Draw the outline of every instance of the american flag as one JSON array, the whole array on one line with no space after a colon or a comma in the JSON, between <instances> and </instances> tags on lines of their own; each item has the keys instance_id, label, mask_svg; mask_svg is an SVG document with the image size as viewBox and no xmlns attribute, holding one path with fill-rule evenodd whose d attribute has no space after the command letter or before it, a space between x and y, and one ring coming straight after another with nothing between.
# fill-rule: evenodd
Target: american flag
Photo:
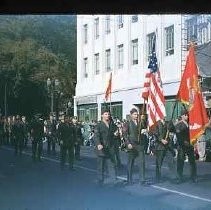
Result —
<instances>
[{"instance_id":1,"label":"american flag","mask_svg":"<svg viewBox=\"0 0 211 210\"><path fill-rule=\"evenodd\" d=\"M144 85L142 93L142 98L144 98L144 100L147 100L149 95L149 91L150 81L150 77L151 73L147 73L146 72Z\"/></svg>"},{"instance_id":2,"label":"american flag","mask_svg":"<svg viewBox=\"0 0 211 210\"><path fill-rule=\"evenodd\" d=\"M160 75L160 73L158 69L157 59L155 49L155 38L154 40L152 50L148 67L150 69L150 73L146 73L146 77L148 80L144 86L144 93L143 91L142 96L145 100L149 101L147 103L148 125L150 129L154 124L155 126L157 122L162 119L166 116L165 103L165 99L163 93L162 85Z\"/></svg>"}]
</instances>

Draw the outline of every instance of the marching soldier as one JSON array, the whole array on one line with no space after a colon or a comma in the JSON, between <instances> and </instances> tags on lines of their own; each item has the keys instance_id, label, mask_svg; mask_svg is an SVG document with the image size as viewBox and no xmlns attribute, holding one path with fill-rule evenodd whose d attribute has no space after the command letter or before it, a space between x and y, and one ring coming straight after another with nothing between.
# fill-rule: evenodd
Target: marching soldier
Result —
<instances>
[{"instance_id":1,"label":"marching soldier","mask_svg":"<svg viewBox=\"0 0 211 210\"><path fill-rule=\"evenodd\" d=\"M24 145L24 126L22 121L21 120L19 115L16 116L16 121L14 125L13 126L12 130L14 138L15 151L15 155L19 154L18 153L18 151L21 156Z\"/></svg>"},{"instance_id":2,"label":"marching soldier","mask_svg":"<svg viewBox=\"0 0 211 210\"><path fill-rule=\"evenodd\" d=\"M11 139L10 137L11 143L11 145L15 145L14 135L13 132L13 128L15 124L16 120L16 116L12 116L11 121L11 137L10 135Z\"/></svg>"},{"instance_id":3,"label":"marching soldier","mask_svg":"<svg viewBox=\"0 0 211 210\"><path fill-rule=\"evenodd\" d=\"M46 122L45 126L45 130L47 141L47 152L50 153L52 151L54 154L56 151L55 149L56 145L57 131L56 127L57 123L56 125L56 120L54 119L52 115L50 115L50 119Z\"/></svg>"},{"instance_id":4,"label":"marching soldier","mask_svg":"<svg viewBox=\"0 0 211 210\"><path fill-rule=\"evenodd\" d=\"M143 133L146 132L147 124L146 126L146 122L143 118L139 125L138 118L138 112L134 107L130 112L131 119L125 124L125 129L124 134L127 146L128 155L127 172L127 180L128 184L132 184L132 178L134 163L134 162L136 158L138 162L139 172L139 180L140 184L146 184L145 175L145 159L144 148Z\"/></svg>"},{"instance_id":5,"label":"marching soldier","mask_svg":"<svg viewBox=\"0 0 211 210\"><path fill-rule=\"evenodd\" d=\"M193 145L190 144L189 130L188 117L188 112L184 110L183 110L181 114L181 120L175 125L176 129L176 133L178 142L178 150L177 163L177 167L178 183L184 182L183 181L183 176L184 160L186 154L188 156L188 160L190 164L190 178L192 182L197 182L197 175L195 158L194 153L194 149Z\"/></svg>"},{"instance_id":6,"label":"marching soldier","mask_svg":"<svg viewBox=\"0 0 211 210\"><path fill-rule=\"evenodd\" d=\"M65 169L64 168L65 163L67 154L68 152L68 155L69 169L73 171L74 170L75 170L73 166L74 164L74 145L75 143L73 126L71 125L67 116L63 116L63 119L61 119L61 122L58 127L58 135L60 147L60 153L61 157L60 158L60 162L61 170Z\"/></svg>"},{"instance_id":7,"label":"marching soldier","mask_svg":"<svg viewBox=\"0 0 211 210\"><path fill-rule=\"evenodd\" d=\"M80 153L80 148L83 143L82 140L82 135L81 128L80 124L79 124L76 116L72 118L72 123L74 130L75 146L74 145L75 154L74 152L75 156L76 161L77 160L81 160Z\"/></svg>"},{"instance_id":8,"label":"marching soldier","mask_svg":"<svg viewBox=\"0 0 211 210\"><path fill-rule=\"evenodd\" d=\"M115 132L117 128L111 119L110 113L109 109L105 108L102 111L102 120L96 125L95 130L95 138L96 144L95 142L96 148L97 157L98 175L98 184L103 184L104 182L106 169L108 160L110 160L110 163L112 163L113 171L112 169L111 171L109 166L109 170L112 174L112 178L114 183L116 182L117 178L117 165L115 157Z\"/></svg>"},{"instance_id":9,"label":"marching soldier","mask_svg":"<svg viewBox=\"0 0 211 210\"><path fill-rule=\"evenodd\" d=\"M4 117L3 120L3 143L6 145L8 145L8 136L7 133L8 135L7 128L7 117Z\"/></svg>"},{"instance_id":10,"label":"marching soldier","mask_svg":"<svg viewBox=\"0 0 211 210\"><path fill-rule=\"evenodd\" d=\"M168 158L167 158L169 170L171 171L171 174L175 174L174 169L175 163L176 165L175 160L174 158L176 154L173 147L173 143L171 139L171 142L169 136L170 131L172 132L174 128L172 123L170 123L168 124L165 119L161 119L163 120L158 121L157 125L155 129L155 133L154 133L156 137L155 147L156 161L156 182L158 182L159 183L161 179L161 169L163 162L164 159L167 154Z\"/></svg>"},{"instance_id":11,"label":"marching soldier","mask_svg":"<svg viewBox=\"0 0 211 210\"><path fill-rule=\"evenodd\" d=\"M29 135L29 125L27 121L26 122L26 117L24 116L22 116L22 121L24 128L24 146L27 147Z\"/></svg>"},{"instance_id":12,"label":"marching soldier","mask_svg":"<svg viewBox=\"0 0 211 210\"><path fill-rule=\"evenodd\" d=\"M32 122L30 127L30 131L32 143L32 156L33 160L37 160L41 161L41 155L42 151L43 143L42 139L44 134L44 125L43 121L40 117L40 115L36 115L34 120Z\"/></svg>"},{"instance_id":13,"label":"marching soldier","mask_svg":"<svg viewBox=\"0 0 211 210\"><path fill-rule=\"evenodd\" d=\"M120 121L117 121L116 124L117 128L117 132L115 138L115 156L117 163L118 168L124 167L123 166L121 162L120 155L120 150L121 144L123 140L123 130L122 125Z\"/></svg>"},{"instance_id":14,"label":"marching soldier","mask_svg":"<svg viewBox=\"0 0 211 210\"><path fill-rule=\"evenodd\" d=\"M3 145L4 141L4 123L3 118L4 117L0 116L0 146Z\"/></svg>"}]
</instances>

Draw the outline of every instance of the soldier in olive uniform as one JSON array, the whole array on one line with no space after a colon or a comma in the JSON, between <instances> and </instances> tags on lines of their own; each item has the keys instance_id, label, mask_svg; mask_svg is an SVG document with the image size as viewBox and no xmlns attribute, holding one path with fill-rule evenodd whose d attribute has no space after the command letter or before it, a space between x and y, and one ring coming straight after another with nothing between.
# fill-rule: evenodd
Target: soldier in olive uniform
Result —
<instances>
[{"instance_id":1,"label":"soldier in olive uniform","mask_svg":"<svg viewBox=\"0 0 211 210\"><path fill-rule=\"evenodd\" d=\"M74 146L75 142L74 135L74 131L73 127L70 122L67 116L63 116L63 119L61 119L61 122L58 127L58 135L60 147L60 152L61 156L60 163L61 168L63 171L65 163L67 154L68 153L69 170L75 170L73 166L74 162Z\"/></svg>"},{"instance_id":2,"label":"soldier in olive uniform","mask_svg":"<svg viewBox=\"0 0 211 210\"><path fill-rule=\"evenodd\" d=\"M192 144L191 146L189 132L188 116L188 112L184 110L183 110L181 114L181 118L183 118L175 125L177 138L178 142L178 150L177 163L177 167L178 183L184 182L183 181L183 172L185 155L189 156L188 157L188 160L190 164L190 178L192 182L197 182L196 161L195 163L194 148Z\"/></svg>"},{"instance_id":3,"label":"soldier in olive uniform","mask_svg":"<svg viewBox=\"0 0 211 210\"><path fill-rule=\"evenodd\" d=\"M21 120L19 115L16 116L16 121L12 128L12 130L14 138L15 151L15 155L19 154L18 153L18 151L21 156L24 145L24 126L22 121Z\"/></svg>"},{"instance_id":4,"label":"soldier in olive uniform","mask_svg":"<svg viewBox=\"0 0 211 210\"><path fill-rule=\"evenodd\" d=\"M34 120L32 122L30 126L30 131L32 142L32 156L33 160L37 160L41 161L41 156L43 145L43 141L42 139L44 135L44 125L43 120L42 120L40 115L36 115Z\"/></svg>"},{"instance_id":5,"label":"soldier in olive uniform","mask_svg":"<svg viewBox=\"0 0 211 210\"><path fill-rule=\"evenodd\" d=\"M117 179L117 165L115 157L115 133L117 129L117 128L111 119L110 112L108 108L104 108L102 111L102 120L96 125L95 130L95 141L97 157L98 173L98 181L99 185L104 183L106 169L108 160L110 160L111 165L109 164L109 172L112 173L111 178L112 176L112 181L115 183ZM112 164L113 170L110 169L111 167Z\"/></svg>"},{"instance_id":6,"label":"soldier in olive uniform","mask_svg":"<svg viewBox=\"0 0 211 210\"><path fill-rule=\"evenodd\" d=\"M4 139L4 123L3 118L4 117L0 116L0 146L3 145Z\"/></svg>"},{"instance_id":7,"label":"soldier in olive uniform","mask_svg":"<svg viewBox=\"0 0 211 210\"><path fill-rule=\"evenodd\" d=\"M24 128L24 147L27 147L28 143L29 133L29 125L27 121L26 122L26 117L24 116L22 116L22 120Z\"/></svg>"},{"instance_id":8,"label":"soldier in olive uniform","mask_svg":"<svg viewBox=\"0 0 211 210\"><path fill-rule=\"evenodd\" d=\"M167 155L168 158L167 158L169 170L171 171L171 175L175 174L174 169L174 167L176 163L174 158L176 154L173 147L173 143L171 139L170 141L169 134L169 132L175 131L174 130L173 124L171 122L167 123L165 119L161 119L163 120L158 121L157 125L155 129L155 133L154 133L156 137L155 147L156 153L155 151L156 157L156 181L159 182L160 182L161 178L161 169L165 156Z\"/></svg>"},{"instance_id":9,"label":"soldier in olive uniform","mask_svg":"<svg viewBox=\"0 0 211 210\"><path fill-rule=\"evenodd\" d=\"M45 129L47 140L47 152L50 153L51 153L51 150L55 155L56 149L55 151L56 145L57 135L57 131L56 127L57 123L55 119L54 120L54 116L50 115L50 119L48 120L46 126L45 124Z\"/></svg>"},{"instance_id":10,"label":"soldier in olive uniform","mask_svg":"<svg viewBox=\"0 0 211 210\"><path fill-rule=\"evenodd\" d=\"M138 162L139 172L139 180L140 184L146 184L145 175L145 161L144 144L144 140L143 136L144 132L146 132L147 125L145 120L143 118L139 124L138 119L138 112L134 107L130 112L131 119L125 124L124 134L127 146L128 155L127 170L127 180L128 184L132 184L132 178L134 163L134 162L136 158Z\"/></svg>"},{"instance_id":11,"label":"soldier in olive uniform","mask_svg":"<svg viewBox=\"0 0 211 210\"><path fill-rule=\"evenodd\" d=\"M78 122L77 117L73 117L72 122L72 123L74 130L75 146L74 145L75 153L75 159L77 160L81 160L80 153L80 148L83 143L82 136L81 127L79 123Z\"/></svg>"},{"instance_id":12,"label":"soldier in olive uniform","mask_svg":"<svg viewBox=\"0 0 211 210\"><path fill-rule=\"evenodd\" d=\"M120 152L121 140L123 140L123 129L120 121L117 121L116 124L117 128L117 132L116 135L118 136L115 136L115 156L117 163L118 168L122 168L123 166L122 162L121 164Z\"/></svg>"}]
</instances>

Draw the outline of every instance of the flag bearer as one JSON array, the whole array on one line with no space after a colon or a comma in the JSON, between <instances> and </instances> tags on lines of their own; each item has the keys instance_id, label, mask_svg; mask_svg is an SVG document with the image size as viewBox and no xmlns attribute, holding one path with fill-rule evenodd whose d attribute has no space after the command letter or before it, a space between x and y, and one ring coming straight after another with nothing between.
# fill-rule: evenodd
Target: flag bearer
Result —
<instances>
[{"instance_id":1,"label":"flag bearer","mask_svg":"<svg viewBox=\"0 0 211 210\"><path fill-rule=\"evenodd\" d=\"M184 181L183 178L183 172L185 155L189 156L188 157L188 160L190 164L190 178L192 182L197 182L197 175L195 158L194 153L194 148L192 144L191 146L189 132L188 116L188 112L184 110L183 110L181 114L181 121L178 122L176 126L176 131L178 142L178 148L177 167L178 183L180 183Z\"/></svg>"}]
</instances>

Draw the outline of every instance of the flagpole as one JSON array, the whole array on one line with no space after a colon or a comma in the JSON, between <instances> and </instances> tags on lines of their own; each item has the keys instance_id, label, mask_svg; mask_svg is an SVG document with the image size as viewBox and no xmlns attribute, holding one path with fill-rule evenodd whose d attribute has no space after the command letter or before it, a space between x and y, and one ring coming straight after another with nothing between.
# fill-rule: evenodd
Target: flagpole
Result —
<instances>
[{"instance_id":1,"label":"flagpole","mask_svg":"<svg viewBox=\"0 0 211 210\"><path fill-rule=\"evenodd\" d=\"M110 106L109 104L110 111L111 113L111 96L112 90L111 92L112 80L112 72L111 72L109 81L108 85L106 89L105 96L105 100L107 103L108 97L109 95L110 100L110 104L109 102Z\"/></svg>"},{"instance_id":2,"label":"flagpole","mask_svg":"<svg viewBox=\"0 0 211 210\"><path fill-rule=\"evenodd\" d=\"M143 103L141 114L143 115L145 111L146 101L144 98L144 105Z\"/></svg>"},{"instance_id":3,"label":"flagpole","mask_svg":"<svg viewBox=\"0 0 211 210\"><path fill-rule=\"evenodd\" d=\"M176 100L174 104L172 113L170 121L171 120L172 122L174 114L175 110L177 104L178 106L178 101Z\"/></svg>"},{"instance_id":4,"label":"flagpole","mask_svg":"<svg viewBox=\"0 0 211 210\"><path fill-rule=\"evenodd\" d=\"M110 84L111 84L110 89L110 114L111 112L111 101L112 87L112 78L113 80L112 75L112 71L110 75L110 81L111 79Z\"/></svg>"},{"instance_id":5,"label":"flagpole","mask_svg":"<svg viewBox=\"0 0 211 210\"><path fill-rule=\"evenodd\" d=\"M111 91L110 93L110 114L111 112Z\"/></svg>"},{"instance_id":6,"label":"flagpole","mask_svg":"<svg viewBox=\"0 0 211 210\"><path fill-rule=\"evenodd\" d=\"M145 98L144 101L144 103L142 107L141 111L139 115L139 123L138 136L138 142L140 142L141 126L141 115L145 114L144 113L146 102Z\"/></svg>"}]
</instances>

